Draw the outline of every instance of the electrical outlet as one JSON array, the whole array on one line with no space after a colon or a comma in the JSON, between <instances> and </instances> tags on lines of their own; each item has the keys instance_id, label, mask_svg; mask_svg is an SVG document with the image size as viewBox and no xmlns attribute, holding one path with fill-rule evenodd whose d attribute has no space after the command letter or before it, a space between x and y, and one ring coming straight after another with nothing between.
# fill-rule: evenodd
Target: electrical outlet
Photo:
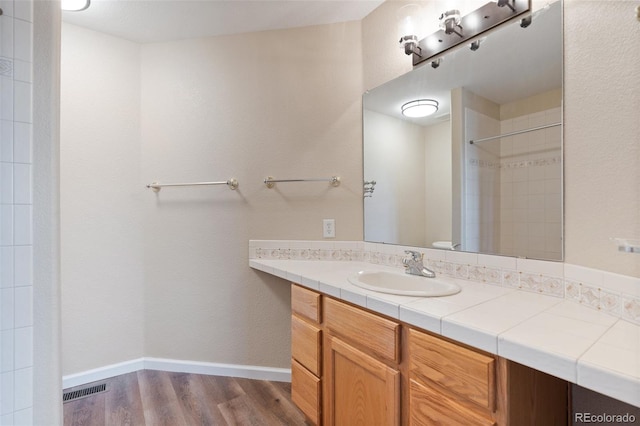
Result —
<instances>
[{"instance_id":1,"label":"electrical outlet","mask_svg":"<svg viewBox=\"0 0 640 426\"><path fill-rule=\"evenodd\" d=\"M335 219L323 219L323 237L326 238L335 238Z\"/></svg>"}]
</instances>

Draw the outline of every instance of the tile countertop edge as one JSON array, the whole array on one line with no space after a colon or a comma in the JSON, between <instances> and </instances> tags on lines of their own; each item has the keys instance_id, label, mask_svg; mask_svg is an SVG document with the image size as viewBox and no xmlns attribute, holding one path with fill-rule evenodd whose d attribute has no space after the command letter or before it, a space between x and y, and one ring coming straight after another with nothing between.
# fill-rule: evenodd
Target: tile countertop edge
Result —
<instances>
[{"instance_id":1,"label":"tile countertop edge","mask_svg":"<svg viewBox=\"0 0 640 426\"><path fill-rule=\"evenodd\" d=\"M582 360L579 360L577 366L577 385L594 390L603 394L640 408L640 379L624 375L605 367Z\"/></svg>"},{"instance_id":2,"label":"tile countertop edge","mask_svg":"<svg viewBox=\"0 0 640 426\"><path fill-rule=\"evenodd\" d=\"M585 362L581 362L579 357L572 359L560 354L555 354L544 350L532 347L530 356L534 353L539 353L551 358L558 356L559 363L572 370L571 373L559 371L550 374L639 407L640 407L640 380L631 375L627 375ZM343 288L337 283L326 284L312 276L305 276L301 270L297 261L250 259L249 264L251 268L265 272L314 290L319 291L341 300L352 302L355 293L349 288ZM506 332L510 327L498 333L495 337L495 343L490 344L485 340L489 337L485 331L479 330L465 324L446 324L449 328L464 329L466 337L477 332L479 341L485 341L479 345L465 339L461 342L495 354L518 363L529 365L527 357L501 355L500 347L501 343L500 334ZM420 328L425 328L414 318L421 313L413 310L413 315L409 318L400 318L401 307L406 303L392 301L383 301L388 306L397 304L399 310L393 317ZM451 330L446 330L443 323L440 330L436 330L431 326L427 331L457 340L454 335L449 336ZM295 274L282 269L284 261L291 266L296 261ZM359 303L355 303L359 305L388 316L389 312L380 312L368 303L366 307ZM637 388L639 395L635 398L631 398L628 392ZM369 299L366 295L370 292L365 292L361 295ZM300 278L300 281L292 280L293 277ZM429 313L425 311L423 316L428 317ZM543 308L533 316L547 309ZM598 342L599 338L595 338L593 344ZM313 275L315 271L310 271L309 275ZM343 292L346 297L342 297Z\"/></svg>"}]
</instances>

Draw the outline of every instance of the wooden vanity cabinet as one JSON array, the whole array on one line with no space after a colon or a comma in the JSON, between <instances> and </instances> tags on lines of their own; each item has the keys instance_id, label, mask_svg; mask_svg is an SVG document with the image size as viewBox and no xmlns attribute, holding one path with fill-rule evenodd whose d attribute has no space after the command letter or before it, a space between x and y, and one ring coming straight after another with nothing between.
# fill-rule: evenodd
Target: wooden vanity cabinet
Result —
<instances>
[{"instance_id":1,"label":"wooden vanity cabinet","mask_svg":"<svg viewBox=\"0 0 640 426\"><path fill-rule=\"evenodd\" d=\"M409 425L477 425L481 426L504 425L568 425L568 386L565 381L506 359L409 327L408 338L408 347L409 413Z\"/></svg>"},{"instance_id":2,"label":"wooden vanity cabinet","mask_svg":"<svg viewBox=\"0 0 640 426\"><path fill-rule=\"evenodd\" d=\"M304 413L310 423L317 425L421 425L471 426L544 425L568 425L568 387L565 381L493 355L432 334L400 322L328 297L294 284L292 288L292 399Z\"/></svg>"},{"instance_id":3,"label":"wooden vanity cabinet","mask_svg":"<svg viewBox=\"0 0 640 426\"><path fill-rule=\"evenodd\" d=\"M400 372L398 368L400 324L324 296L299 286L292 285L292 313L291 322L292 344L292 399L311 423L329 425L400 425Z\"/></svg>"},{"instance_id":4,"label":"wooden vanity cabinet","mask_svg":"<svg viewBox=\"0 0 640 426\"><path fill-rule=\"evenodd\" d=\"M312 424L319 425L321 421L322 387L322 331L320 327L321 319L321 295L317 293L299 286L293 285L291 292L292 308L291 325L292 359L291 364L292 400L301 410Z\"/></svg>"},{"instance_id":5,"label":"wooden vanity cabinet","mask_svg":"<svg viewBox=\"0 0 640 426\"><path fill-rule=\"evenodd\" d=\"M400 324L363 310L329 298L323 299L325 339L324 360L324 425L367 425L394 426L400 424L400 379L401 375L398 366L400 351Z\"/></svg>"},{"instance_id":6,"label":"wooden vanity cabinet","mask_svg":"<svg viewBox=\"0 0 640 426\"><path fill-rule=\"evenodd\" d=\"M521 425L525 426L548 425L566 425L571 424L571 409L569 399L569 386L567 382L561 379L497 356L497 404L496 421L498 425Z\"/></svg>"},{"instance_id":7,"label":"wooden vanity cabinet","mask_svg":"<svg viewBox=\"0 0 640 426\"><path fill-rule=\"evenodd\" d=\"M495 425L494 414L496 410L496 361L492 355L473 350L421 331L411 328L408 332L408 347L409 357L408 368L409 390L409 425L418 425L445 424L452 425Z\"/></svg>"}]
</instances>

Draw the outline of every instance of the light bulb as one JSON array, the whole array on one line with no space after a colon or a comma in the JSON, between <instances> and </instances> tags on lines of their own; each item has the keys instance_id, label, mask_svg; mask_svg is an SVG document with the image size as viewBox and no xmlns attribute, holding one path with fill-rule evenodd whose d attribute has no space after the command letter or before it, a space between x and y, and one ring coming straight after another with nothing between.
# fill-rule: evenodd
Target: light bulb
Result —
<instances>
[{"instance_id":1,"label":"light bulb","mask_svg":"<svg viewBox=\"0 0 640 426\"><path fill-rule=\"evenodd\" d=\"M397 11L398 27L398 40L403 41L407 36L411 36L417 39L418 33L418 22L417 22L420 6L416 4L408 4L403 6Z\"/></svg>"}]
</instances>

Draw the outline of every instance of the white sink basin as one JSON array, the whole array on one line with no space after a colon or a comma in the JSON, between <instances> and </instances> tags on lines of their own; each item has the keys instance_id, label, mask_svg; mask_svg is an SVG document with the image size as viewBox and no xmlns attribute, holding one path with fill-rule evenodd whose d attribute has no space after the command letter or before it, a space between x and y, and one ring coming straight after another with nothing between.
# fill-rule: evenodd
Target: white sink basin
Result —
<instances>
[{"instance_id":1,"label":"white sink basin","mask_svg":"<svg viewBox=\"0 0 640 426\"><path fill-rule=\"evenodd\" d=\"M437 278L429 278L406 274L384 271L360 271L355 275L348 278L349 282L356 286L377 292L400 295L415 296L445 296L455 294L462 290L457 284Z\"/></svg>"}]
</instances>

